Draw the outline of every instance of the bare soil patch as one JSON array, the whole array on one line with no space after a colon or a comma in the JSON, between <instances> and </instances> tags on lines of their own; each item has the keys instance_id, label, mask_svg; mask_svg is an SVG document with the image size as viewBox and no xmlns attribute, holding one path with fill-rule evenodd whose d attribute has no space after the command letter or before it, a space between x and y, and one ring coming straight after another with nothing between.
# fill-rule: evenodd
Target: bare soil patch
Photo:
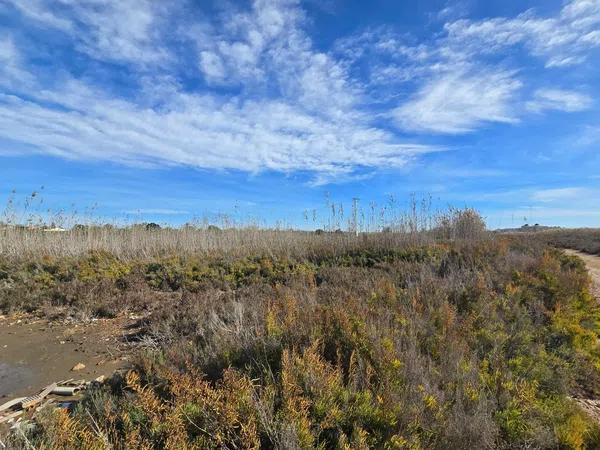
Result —
<instances>
[{"instance_id":1,"label":"bare soil patch","mask_svg":"<svg viewBox=\"0 0 600 450\"><path fill-rule=\"evenodd\" d=\"M88 324L51 322L22 316L0 317L0 404L3 398L31 395L52 382L71 378L91 380L101 375L109 375L127 363L127 338L132 332L132 319L125 317L113 319L96 320ZM80 363L84 365L83 369L72 372L72 368Z\"/></svg>"}]
</instances>

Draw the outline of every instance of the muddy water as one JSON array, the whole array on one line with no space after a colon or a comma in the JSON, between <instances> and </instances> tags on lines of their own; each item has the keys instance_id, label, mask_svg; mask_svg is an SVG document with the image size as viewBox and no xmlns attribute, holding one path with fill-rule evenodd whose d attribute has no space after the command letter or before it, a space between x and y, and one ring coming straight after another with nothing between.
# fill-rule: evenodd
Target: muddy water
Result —
<instances>
[{"instance_id":1,"label":"muddy water","mask_svg":"<svg viewBox=\"0 0 600 450\"><path fill-rule=\"evenodd\" d=\"M33 379L33 373L29 368L19 365L10 365L0 361L0 398L25 389L29 386Z\"/></svg>"}]
</instances>

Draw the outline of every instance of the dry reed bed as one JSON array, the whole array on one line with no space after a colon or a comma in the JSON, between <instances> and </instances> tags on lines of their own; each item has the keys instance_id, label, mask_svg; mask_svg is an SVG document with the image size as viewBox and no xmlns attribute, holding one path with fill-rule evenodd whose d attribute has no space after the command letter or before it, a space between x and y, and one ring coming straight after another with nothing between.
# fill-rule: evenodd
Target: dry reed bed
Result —
<instances>
[{"instance_id":1,"label":"dry reed bed","mask_svg":"<svg viewBox=\"0 0 600 450\"><path fill-rule=\"evenodd\" d=\"M420 245L433 242L434 237L427 233L363 233L358 235L347 232L320 233L288 230L268 230L249 228L221 230L191 229L172 229L146 230L142 228L95 228L83 231L73 230L58 232L12 228L0 230L0 256L20 259L40 256L67 257L78 257L93 251L103 251L120 258L146 258L167 255L217 255L237 257L264 255L304 257L323 253L336 254L367 248L396 248L411 245Z\"/></svg>"},{"instance_id":2,"label":"dry reed bed","mask_svg":"<svg viewBox=\"0 0 600 450\"><path fill-rule=\"evenodd\" d=\"M355 221L348 221L348 231L342 232L339 212L334 212L324 226L327 231L303 231L287 229L269 229L252 226L226 227L222 229L214 226L170 228L151 227L138 224L121 227L103 224L85 226L77 225L68 230L52 231L48 229L54 226L44 222L42 217L23 217L19 220L6 214L0 217L0 257L22 259L41 256L62 257L78 257L93 251L102 251L119 258L146 258L168 255L212 255L238 257L263 255L293 257L309 257L321 254L341 254L354 250L401 247L430 244L439 239L480 239L485 233L485 223L477 211L469 208L432 212L427 202L418 203L413 199L411 209L406 212L392 210L392 217L376 226L359 224Z\"/></svg>"}]
</instances>

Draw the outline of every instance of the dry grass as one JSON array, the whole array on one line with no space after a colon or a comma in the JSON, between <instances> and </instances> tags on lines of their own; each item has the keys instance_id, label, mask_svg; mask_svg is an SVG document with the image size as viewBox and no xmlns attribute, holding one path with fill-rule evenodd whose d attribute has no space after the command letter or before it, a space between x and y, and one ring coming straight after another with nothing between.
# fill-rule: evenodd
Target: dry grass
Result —
<instances>
[{"instance_id":1,"label":"dry grass","mask_svg":"<svg viewBox=\"0 0 600 450\"><path fill-rule=\"evenodd\" d=\"M142 227L124 228L93 227L83 231L75 230L60 232L50 232L36 229L16 228L8 228L0 229L0 256L12 258L25 258L45 255L55 257L67 256L72 257L82 256L92 251L102 251L121 258L144 258L165 255L222 255L238 257L258 255L296 256L300 257L324 253L342 253L354 249L377 247L395 247L413 244L432 242L433 238L424 233L407 233L401 232L356 234L347 232L336 232L321 233L285 230L268 230L253 228L218 230L191 228L147 230Z\"/></svg>"},{"instance_id":2,"label":"dry grass","mask_svg":"<svg viewBox=\"0 0 600 450\"><path fill-rule=\"evenodd\" d=\"M349 217L345 216L343 205L327 201L327 214L317 231L300 231L283 228L267 228L239 223L224 215L219 228L206 222L186 225L179 228L162 228L155 224L111 225L90 219L84 221L87 225L77 225L78 216L74 213L70 216L62 212L40 214L41 198L35 191L20 206L12 196L0 218L0 257L22 259L44 256L55 257L79 257L94 251L105 252L119 258L148 258L167 255L196 255L242 257L261 255L307 257L323 254L342 254L352 250L380 248L395 248L400 246L429 244L439 239L478 239L485 229L485 224L477 212L470 208L433 211L430 199L419 200L412 198L406 210L400 210L393 200L378 211L373 204L368 212L353 203ZM49 231L63 226L65 231ZM304 224L314 227L319 226L314 222Z\"/></svg>"},{"instance_id":3,"label":"dry grass","mask_svg":"<svg viewBox=\"0 0 600 450\"><path fill-rule=\"evenodd\" d=\"M568 248L578 250L589 254L600 255L600 229L588 228L582 228L580 229L559 229L546 231L535 234L535 237L555 246L562 248Z\"/></svg>"}]
</instances>

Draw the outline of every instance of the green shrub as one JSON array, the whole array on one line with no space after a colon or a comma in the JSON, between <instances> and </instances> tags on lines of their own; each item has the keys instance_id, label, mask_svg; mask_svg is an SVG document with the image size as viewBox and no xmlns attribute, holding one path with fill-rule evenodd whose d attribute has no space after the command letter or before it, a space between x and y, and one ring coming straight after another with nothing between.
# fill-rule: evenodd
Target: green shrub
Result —
<instances>
[{"instance_id":1,"label":"green shrub","mask_svg":"<svg viewBox=\"0 0 600 450\"><path fill-rule=\"evenodd\" d=\"M3 265L2 295L27 287L29 303L59 293L66 308L91 308L69 289L103 286L105 307L118 303L148 311L144 331L155 345L152 351L140 352L126 377L115 376L107 386L90 391L74 413L57 412L42 418L27 438L38 448L93 448L100 445L99 436L116 448L290 448L352 449L599 448L599 427L568 398L577 395L600 395L599 307L589 293L589 279L580 261L551 249L510 238L396 248L368 248L333 254L329 251L303 258L258 255L243 258L184 256L125 261L100 253L67 262L51 261L14 267ZM140 304L126 301L138 292Z\"/></svg>"}]
</instances>

